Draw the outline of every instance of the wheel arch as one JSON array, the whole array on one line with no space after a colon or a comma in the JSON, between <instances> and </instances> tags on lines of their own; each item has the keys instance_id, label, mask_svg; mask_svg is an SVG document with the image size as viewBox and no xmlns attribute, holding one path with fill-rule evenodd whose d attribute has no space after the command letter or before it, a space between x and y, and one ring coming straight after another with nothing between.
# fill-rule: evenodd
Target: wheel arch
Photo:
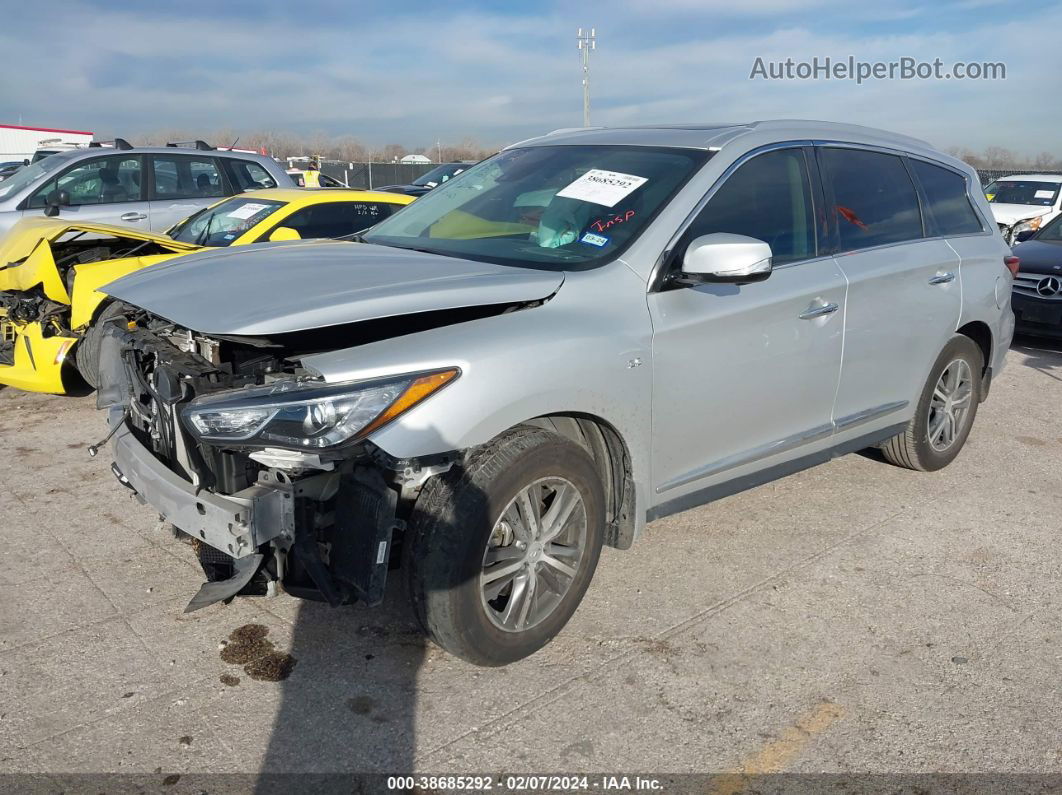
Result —
<instances>
[{"instance_id":1,"label":"wheel arch","mask_svg":"<svg viewBox=\"0 0 1062 795\"><path fill-rule=\"evenodd\" d=\"M606 530L604 544L619 549L628 549L632 545L636 532L636 497L630 452L625 440L612 424L597 416L578 413L558 413L539 416L520 424L540 427L558 434L583 447L591 456L599 471L606 498Z\"/></svg>"},{"instance_id":2,"label":"wheel arch","mask_svg":"<svg viewBox=\"0 0 1062 795\"><path fill-rule=\"evenodd\" d=\"M992 361L993 339L990 327L982 321L972 321L957 329L957 333L969 338L978 346L982 353L983 359L982 376L986 372Z\"/></svg>"}]
</instances>

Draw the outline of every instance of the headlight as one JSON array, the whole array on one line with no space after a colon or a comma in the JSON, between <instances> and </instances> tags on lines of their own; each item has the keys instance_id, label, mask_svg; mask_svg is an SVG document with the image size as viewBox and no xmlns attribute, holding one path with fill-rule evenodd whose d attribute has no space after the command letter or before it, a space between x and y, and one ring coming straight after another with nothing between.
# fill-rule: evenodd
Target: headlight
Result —
<instances>
[{"instance_id":1,"label":"headlight","mask_svg":"<svg viewBox=\"0 0 1062 795\"><path fill-rule=\"evenodd\" d=\"M452 369L332 385L280 381L271 385L206 396L193 400L182 412L185 425L198 438L205 441L233 443L239 445L281 447L303 450L329 448L362 438L382 427L456 378L461 371Z\"/></svg>"},{"instance_id":2,"label":"headlight","mask_svg":"<svg viewBox=\"0 0 1062 795\"><path fill-rule=\"evenodd\" d=\"M1035 231L1040 228L1042 221L1042 217L1037 217L1024 220L1014 225L1011 234L1016 235L1024 231Z\"/></svg>"}]
</instances>

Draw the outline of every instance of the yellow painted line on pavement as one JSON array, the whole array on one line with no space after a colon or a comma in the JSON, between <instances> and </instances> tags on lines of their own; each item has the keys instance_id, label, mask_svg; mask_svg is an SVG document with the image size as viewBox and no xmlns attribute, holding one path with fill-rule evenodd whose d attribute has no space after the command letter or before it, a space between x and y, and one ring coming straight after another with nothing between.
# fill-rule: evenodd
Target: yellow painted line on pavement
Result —
<instances>
[{"instance_id":1,"label":"yellow painted line on pavement","mask_svg":"<svg viewBox=\"0 0 1062 795\"><path fill-rule=\"evenodd\" d=\"M751 782L750 778L759 775L781 772L803 749L816 735L820 734L845 714L841 706L832 702L822 702L783 731L780 737L745 759L735 768L715 778L709 791L713 795L736 795L744 791Z\"/></svg>"}]
</instances>

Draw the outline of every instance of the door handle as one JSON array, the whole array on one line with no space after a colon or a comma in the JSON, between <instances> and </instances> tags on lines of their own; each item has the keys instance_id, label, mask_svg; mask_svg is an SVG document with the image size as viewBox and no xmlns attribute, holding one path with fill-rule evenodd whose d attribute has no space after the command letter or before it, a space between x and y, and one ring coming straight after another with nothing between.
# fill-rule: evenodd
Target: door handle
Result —
<instances>
[{"instance_id":1,"label":"door handle","mask_svg":"<svg viewBox=\"0 0 1062 795\"><path fill-rule=\"evenodd\" d=\"M834 313L839 309L839 305L835 303L824 303L826 304L816 305L810 307L799 315L799 318L807 320L828 315Z\"/></svg>"},{"instance_id":2,"label":"door handle","mask_svg":"<svg viewBox=\"0 0 1062 795\"><path fill-rule=\"evenodd\" d=\"M929 279L929 284L933 285L949 283L955 279L955 274L951 272L946 272L944 273L938 273Z\"/></svg>"},{"instance_id":3,"label":"door handle","mask_svg":"<svg viewBox=\"0 0 1062 795\"><path fill-rule=\"evenodd\" d=\"M124 221L137 221L142 220L147 218L147 214L136 212L128 212L121 215L120 219Z\"/></svg>"}]
</instances>

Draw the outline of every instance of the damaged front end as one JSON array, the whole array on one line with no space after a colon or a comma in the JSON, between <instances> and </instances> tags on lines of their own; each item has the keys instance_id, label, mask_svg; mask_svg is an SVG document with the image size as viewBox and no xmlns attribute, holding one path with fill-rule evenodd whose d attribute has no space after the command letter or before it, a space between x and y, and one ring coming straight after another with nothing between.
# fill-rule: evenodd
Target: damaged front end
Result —
<instances>
[{"instance_id":1,"label":"damaged front end","mask_svg":"<svg viewBox=\"0 0 1062 795\"><path fill-rule=\"evenodd\" d=\"M419 488L427 478L450 467L449 459L394 461L365 438L460 375L456 368L331 385L299 362L320 345L314 334L289 336L284 340L200 335L138 309L107 322L101 347L99 405L110 412L115 476L190 540L209 579L185 610L192 610L239 595L272 594L278 585L293 595L327 601L333 606L358 600L377 605L382 599L393 548Z\"/></svg>"},{"instance_id":2,"label":"damaged front end","mask_svg":"<svg viewBox=\"0 0 1062 795\"><path fill-rule=\"evenodd\" d=\"M30 391L60 394L66 392L64 366L72 360L73 349L85 329L77 327L89 320L103 295L82 296L83 306L73 309L76 280L79 266L108 267L100 273L106 281L156 260L194 249L184 244L170 243L162 236L131 232L102 225L60 223L49 219L30 219L32 223L22 222L11 231L0 248L0 384Z\"/></svg>"}]
</instances>

